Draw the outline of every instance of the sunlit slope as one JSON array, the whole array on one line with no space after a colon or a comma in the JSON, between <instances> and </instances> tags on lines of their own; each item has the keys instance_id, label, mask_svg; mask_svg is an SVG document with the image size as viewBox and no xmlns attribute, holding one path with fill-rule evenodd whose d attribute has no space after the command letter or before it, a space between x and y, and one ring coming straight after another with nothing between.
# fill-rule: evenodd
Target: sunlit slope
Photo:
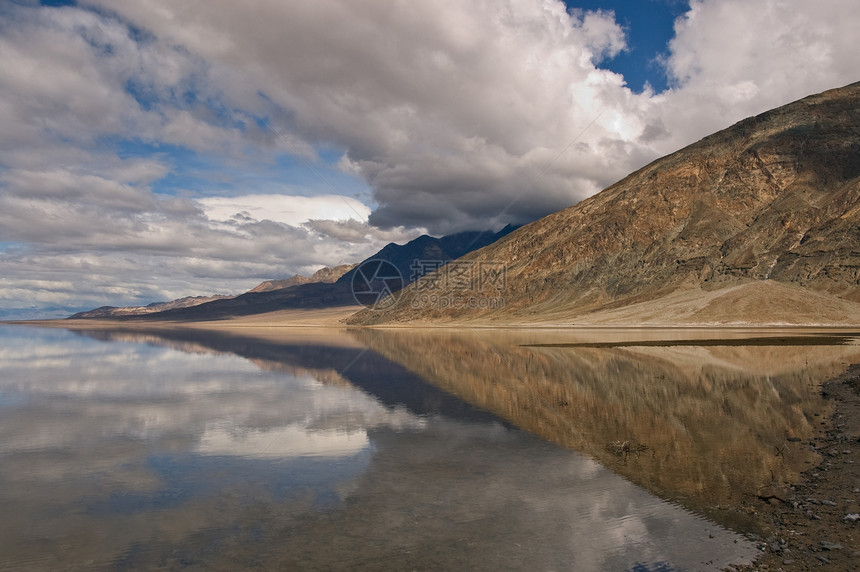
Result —
<instances>
[{"instance_id":1,"label":"sunlit slope","mask_svg":"<svg viewBox=\"0 0 860 572\"><path fill-rule=\"evenodd\" d=\"M491 296L503 298L504 304L415 304L422 283L410 285L390 309L361 312L350 319L355 324L469 321L500 323L822 323L860 323L860 82L810 97L745 120L647 166L585 201L520 228L500 241L459 259L476 263L503 263L507 272L504 291L484 291L476 281L467 292L446 282L443 268L434 284L435 300L461 300Z\"/></svg>"}]
</instances>

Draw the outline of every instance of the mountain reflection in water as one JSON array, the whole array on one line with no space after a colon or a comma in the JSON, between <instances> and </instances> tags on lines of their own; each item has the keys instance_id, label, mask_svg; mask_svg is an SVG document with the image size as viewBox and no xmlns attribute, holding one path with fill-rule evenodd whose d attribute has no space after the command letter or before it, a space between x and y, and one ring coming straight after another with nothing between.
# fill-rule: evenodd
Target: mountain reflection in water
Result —
<instances>
[{"instance_id":1,"label":"mountain reflection in water","mask_svg":"<svg viewBox=\"0 0 860 572\"><path fill-rule=\"evenodd\" d=\"M747 529L754 524L735 513L721 510L722 505L749 500L773 482L794 482L815 458L807 443L829 411L817 385L860 360L857 333L830 332L819 335L809 331L675 330L468 331L356 329L356 337L390 359L403 364L437 386L520 427L562 446L586 453L619 474L665 498L675 500L728 526ZM627 442L648 448L639 452L623 453L619 444Z\"/></svg>"},{"instance_id":2,"label":"mountain reflection in water","mask_svg":"<svg viewBox=\"0 0 860 572\"><path fill-rule=\"evenodd\" d=\"M304 329L234 334L185 330L69 332L0 326L0 568L239 569L527 569L630 570L713 569L750 560L755 549L741 537L645 490L700 508L758 486L766 471L786 479L804 459L800 443L785 441L790 434L804 439L823 408L812 383L855 356L857 347L757 348L755 356L742 347L608 348L528 347L524 344L568 344L571 339L554 335L363 330L347 333ZM640 456L619 457L605 450L608 441L633 439L649 447ZM785 443L790 447L776 457L772 447Z\"/></svg>"}]
</instances>

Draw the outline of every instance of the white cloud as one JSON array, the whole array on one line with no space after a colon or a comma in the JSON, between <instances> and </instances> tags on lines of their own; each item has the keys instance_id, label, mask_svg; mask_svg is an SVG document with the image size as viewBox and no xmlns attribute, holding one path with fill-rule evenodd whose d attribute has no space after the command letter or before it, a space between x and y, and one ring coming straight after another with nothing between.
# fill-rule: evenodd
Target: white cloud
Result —
<instances>
[{"instance_id":1,"label":"white cloud","mask_svg":"<svg viewBox=\"0 0 860 572\"><path fill-rule=\"evenodd\" d=\"M552 175L578 161L599 160L601 137L629 139L638 127L625 124L619 134L617 116L637 95L608 96L621 88L622 78L594 67L596 62L624 48L623 32L608 13L568 13L561 3L527 0L455 2L438 3L328 2L306 3L259 2L252 11L232 2L113 2L104 5L168 42L183 45L216 70L243 70L241 85L256 87L256 91L234 88L237 73L208 76L220 82L216 88L229 99L229 105L263 112L264 99L277 132L315 144L331 142L348 150L342 163L370 183L379 206L370 221L385 227L405 225L427 226L437 233L486 226L488 219L500 217L494 224L527 219L570 204L625 173L632 166L629 157L617 157L610 170L600 169L600 180L555 181ZM551 166L560 151L576 139L582 144ZM508 213L500 214L505 205L526 194Z\"/></svg>"},{"instance_id":2,"label":"white cloud","mask_svg":"<svg viewBox=\"0 0 860 572\"><path fill-rule=\"evenodd\" d=\"M354 219L340 220L313 219L307 221L304 226L323 236L343 242L356 244L373 242L377 243L381 242L386 243L392 242L403 243L415 238L417 233L424 233L424 229L405 228L400 227L389 230L383 230L370 225L365 221L358 221Z\"/></svg>"},{"instance_id":3,"label":"white cloud","mask_svg":"<svg viewBox=\"0 0 860 572\"><path fill-rule=\"evenodd\" d=\"M692 0L689 12L677 20L666 66L677 86L657 101L661 120L671 135L669 144L658 147L665 153L742 119L812 94L859 80L856 64L856 32L860 19L860 5L850 0L828 0L813 3L802 0L762 0L753 7L741 0Z\"/></svg>"},{"instance_id":4,"label":"white cloud","mask_svg":"<svg viewBox=\"0 0 860 572\"><path fill-rule=\"evenodd\" d=\"M197 452L205 455L234 456L265 459L280 459L309 456L318 457L341 457L355 455L370 446L366 431L346 432L334 430L328 431L308 431L305 425L296 425L264 430L253 430L238 432L232 426L224 427L215 425L205 427Z\"/></svg>"},{"instance_id":5,"label":"white cloud","mask_svg":"<svg viewBox=\"0 0 860 572\"><path fill-rule=\"evenodd\" d=\"M366 205L352 198L335 195L328 195L309 197L285 195L246 195L230 197L213 197L198 199L206 216L212 220L221 221L253 219L258 221L269 220L293 226L298 226L312 219L346 220L355 219L366 220L371 211Z\"/></svg>"}]
</instances>

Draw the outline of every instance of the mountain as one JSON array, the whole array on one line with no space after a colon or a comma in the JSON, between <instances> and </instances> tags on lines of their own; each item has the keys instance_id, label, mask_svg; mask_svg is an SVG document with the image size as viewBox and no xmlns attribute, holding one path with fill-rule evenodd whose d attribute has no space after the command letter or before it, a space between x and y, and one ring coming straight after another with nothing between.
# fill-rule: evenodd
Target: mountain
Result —
<instances>
[{"instance_id":1,"label":"mountain","mask_svg":"<svg viewBox=\"0 0 860 572\"><path fill-rule=\"evenodd\" d=\"M339 282L350 284L359 266L373 260L385 260L395 266L406 284L427 273L426 268L435 269L472 251L493 243L518 228L512 225L507 225L498 232L484 231L467 231L436 238L424 234L404 245L390 243L375 254L363 261L351 271L343 275Z\"/></svg>"},{"instance_id":2,"label":"mountain","mask_svg":"<svg viewBox=\"0 0 860 572\"><path fill-rule=\"evenodd\" d=\"M298 274L286 279L270 280L264 281L247 292L267 292L291 287L309 283L313 281L308 277Z\"/></svg>"},{"instance_id":3,"label":"mountain","mask_svg":"<svg viewBox=\"0 0 860 572\"><path fill-rule=\"evenodd\" d=\"M289 278L281 280L266 280L247 292L267 292L310 283L331 283L336 281L356 266L355 264L349 264L332 267L326 267L317 271L309 277L301 275L295 275Z\"/></svg>"},{"instance_id":4,"label":"mountain","mask_svg":"<svg viewBox=\"0 0 860 572\"><path fill-rule=\"evenodd\" d=\"M77 313L69 317L69 319L100 318L107 318L145 315L173 309L184 308L190 307L209 302L231 298L233 296L221 295L215 295L211 296L190 296L167 302L158 302L143 306L120 307L104 306L91 310Z\"/></svg>"},{"instance_id":5,"label":"mountain","mask_svg":"<svg viewBox=\"0 0 860 572\"><path fill-rule=\"evenodd\" d=\"M474 282L465 291L446 267L401 291L396 303L381 310L366 310L349 318L351 324L454 322L598 324L860 323L860 82L809 97L745 120L644 167L587 200L518 229L500 241L457 260L459 266L503 268L503 280L490 281L490 288ZM428 282L434 285L432 300L421 290Z\"/></svg>"},{"instance_id":6,"label":"mountain","mask_svg":"<svg viewBox=\"0 0 860 572\"><path fill-rule=\"evenodd\" d=\"M496 233L489 231L468 231L436 238L423 235L404 245L389 244L372 256L354 266L340 266L325 275L326 281L304 283L278 289L262 290L267 287L265 282L251 291L232 298L214 301L192 307L175 309L133 317L145 320L171 320L180 321L225 319L232 317L258 314L287 309L312 309L351 306L357 303L353 294L352 285L357 268L370 261L383 260L389 262L397 268L403 278L403 283L410 283L416 276L411 268L416 260L431 263L433 268L478 248L488 245L511 232L515 227L508 226ZM352 268L333 281L329 281L343 268Z\"/></svg>"},{"instance_id":7,"label":"mountain","mask_svg":"<svg viewBox=\"0 0 860 572\"><path fill-rule=\"evenodd\" d=\"M237 296L219 295L212 296L190 296L167 302L152 303L146 306L119 307L105 306L91 310L77 313L69 317L69 319L86 319L123 318L136 317L176 310L182 310L211 302L231 300ZM320 283L333 283L356 265L341 265L333 268L326 267L317 271L310 277L296 275L290 278L281 280L266 280L247 292L249 293L268 292L307 284Z\"/></svg>"}]
</instances>

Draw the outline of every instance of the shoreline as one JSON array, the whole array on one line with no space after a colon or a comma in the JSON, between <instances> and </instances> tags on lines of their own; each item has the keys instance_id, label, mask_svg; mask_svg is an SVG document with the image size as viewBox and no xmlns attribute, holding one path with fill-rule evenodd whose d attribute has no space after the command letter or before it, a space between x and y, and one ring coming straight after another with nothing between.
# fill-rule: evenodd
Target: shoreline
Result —
<instances>
[{"instance_id":1,"label":"shoreline","mask_svg":"<svg viewBox=\"0 0 860 572\"><path fill-rule=\"evenodd\" d=\"M773 323L667 324L648 323L619 325L602 325L559 323L520 323L498 324L474 322L377 324L369 325L343 323L343 319L352 315L338 307L330 311L304 310L289 310L257 315L224 319L177 321L137 319L86 318L82 319L0 320L0 325L13 325L75 329L86 328L123 328L127 327L158 328L222 329L240 328L323 328L383 330L425 330L444 331L448 330L501 331L564 331L575 332L628 331L705 331L710 330L771 332L776 331L855 333L860 337L860 324L834 324L830 323L812 324Z\"/></svg>"},{"instance_id":2,"label":"shoreline","mask_svg":"<svg viewBox=\"0 0 860 572\"><path fill-rule=\"evenodd\" d=\"M761 490L753 497L730 509L752 516L763 532L761 536L750 533L745 534L762 552L752 565L730 567L725 570L744 571L812 570L843 571L856 570L860 557L860 509L860 364L853 364L844 373L821 384L822 396L830 401L833 410L818 434L804 443L820 457L818 463L803 472L798 483L779 483Z\"/></svg>"}]
</instances>

